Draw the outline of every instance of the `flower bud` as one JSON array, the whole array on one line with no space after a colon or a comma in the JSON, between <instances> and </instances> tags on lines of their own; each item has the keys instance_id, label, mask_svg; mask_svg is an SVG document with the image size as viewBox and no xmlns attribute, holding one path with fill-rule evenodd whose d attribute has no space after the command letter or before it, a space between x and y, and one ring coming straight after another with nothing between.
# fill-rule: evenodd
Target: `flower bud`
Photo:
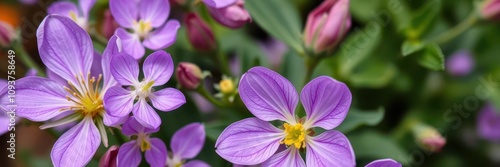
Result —
<instances>
[{"instance_id":1,"label":"flower bud","mask_svg":"<svg viewBox=\"0 0 500 167\"><path fill-rule=\"evenodd\" d=\"M187 28L187 32L188 38L193 47L199 50L205 51L209 51L215 49L216 45L215 38L213 33L208 24L203 21L197 14L193 13L188 13L185 18L184 20Z\"/></svg>"},{"instance_id":2,"label":"flower bud","mask_svg":"<svg viewBox=\"0 0 500 167\"><path fill-rule=\"evenodd\" d=\"M500 0L487 0L483 2L480 12L482 17L486 19L499 20L500 20Z\"/></svg>"},{"instance_id":3,"label":"flower bud","mask_svg":"<svg viewBox=\"0 0 500 167\"><path fill-rule=\"evenodd\" d=\"M180 62L178 66L176 75L177 79L182 87L188 89L196 89L200 84L202 77L203 79L202 72L198 66L194 64L186 62Z\"/></svg>"},{"instance_id":4,"label":"flower bud","mask_svg":"<svg viewBox=\"0 0 500 167\"><path fill-rule=\"evenodd\" d=\"M113 145L108 149L102 157L99 162L99 167L115 167L117 166L116 161L117 156L119 149L119 147L115 145Z\"/></svg>"},{"instance_id":5,"label":"flower bud","mask_svg":"<svg viewBox=\"0 0 500 167\"><path fill-rule=\"evenodd\" d=\"M112 37L111 36L115 35L114 34L116 29L120 27L119 26L118 24L114 19L114 18L111 13L109 9L104 12L104 18L101 31L104 36L108 39Z\"/></svg>"},{"instance_id":6,"label":"flower bud","mask_svg":"<svg viewBox=\"0 0 500 167\"><path fill-rule=\"evenodd\" d=\"M444 147L446 143L446 139L434 128L429 126L420 124L415 127L414 130L417 139L417 143L424 149L430 152L440 152L443 146Z\"/></svg>"},{"instance_id":7,"label":"flower bud","mask_svg":"<svg viewBox=\"0 0 500 167\"><path fill-rule=\"evenodd\" d=\"M446 69L451 75L456 76L463 76L468 74L473 70L474 66L474 60L472 56L466 51L461 51L459 52L454 54L447 59L446 65Z\"/></svg>"},{"instance_id":8,"label":"flower bud","mask_svg":"<svg viewBox=\"0 0 500 167\"><path fill-rule=\"evenodd\" d=\"M341 39L346 35L351 26L351 17L349 11L349 0L325 0L320 6L312 11L308 16L306 26L303 34L305 46L311 49L316 53L325 51L330 50L336 47Z\"/></svg>"},{"instance_id":9,"label":"flower bud","mask_svg":"<svg viewBox=\"0 0 500 167\"><path fill-rule=\"evenodd\" d=\"M1 21L0 22L0 46L4 47L8 47L10 46L12 41L15 37L16 34L14 28L9 24L5 22Z\"/></svg>"},{"instance_id":10,"label":"flower bud","mask_svg":"<svg viewBox=\"0 0 500 167\"><path fill-rule=\"evenodd\" d=\"M215 8L208 6L207 7L209 12L214 19L221 24L227 27L235 29L241 27L247 23L247 22L251 22L252 20L249 13L244 7L244 1L242 0L238 0L233 4L226 7L220 8Z\"/></svg>"}]
</instances>

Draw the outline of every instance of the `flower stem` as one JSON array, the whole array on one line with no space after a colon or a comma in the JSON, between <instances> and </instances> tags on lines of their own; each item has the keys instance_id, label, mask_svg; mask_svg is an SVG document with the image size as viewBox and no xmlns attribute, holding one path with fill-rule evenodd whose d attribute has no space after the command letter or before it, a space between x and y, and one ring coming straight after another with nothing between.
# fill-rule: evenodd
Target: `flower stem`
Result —
<instances>
[{"instance_id":1,"label":"flower stem","mask_svg":"<svg viewBox=\"0 0 500 167\"><path fill-rule=\"evenodd\" d=\"M220 101L216 99L207 91L203 85L205 85L202 83L204 82L200 83L200 86L195 90L206 99L212 103L213 104L219 107L224 107L224 106Z\"/></svg>"},{"instance_id":2,"label":"flower stem","mask_svg":"<svg viewBox=\"0 0 500 167\"><path fill-rule=\"evenodd\" d=\"M38 74L41 76L45 76L45 73L43 69L34 61L26 51L23 46L21 41L19 40L17 40L12 43L13 50L16 52L16 55L19 59L26 67L36 69Z\"/></svg>"},{"instance_id":3,"label":"flower stem","mask_svg":"<svg viewBox=\"0 0 500 167\"><path fill-rule=\"evenodd\" d=\"M223 73L229 76L233 76L231 74L231 72L229 68L229 64L227 60L227 57L222 53L224 52L218 51L217 55L217 59L219 66L221 66L222 73Z\"/></svg>"},{"instance_id":4,"label":"flower stem","mask_svg":"<svg viewBox=\"0 0 500 167\"><path fill-rule=\"evenodd\" d=\"M478 20L477 10L473 10L465 20L464 20L456 26L440 35L436 38L432 41L434 41L438 44L442 44L447 42L452 39L455 38L464 32L477 22Z\"/></svg>"},{"instance_id":5,"label":"flower stem","mask_svg":"<svg viewBox=\"0 0 500 167\"><path fill-rule=\"evenodd\" d=\"M126 138L122 135L121 131L117 128L109 128L115 138L120 145L125 143L126 142Z\"/></svg>"},{"instance_id":6,"label":"flower stem","mask_svg":"<svg viewBox=\"0 0 500 167\"><path fill-rule=\"evenodd\" d=\"M305 61L306 70L306 74L303 83L303 85L305 85L309 82L316 67L320 61L321 58L313 57L306 57L306 63Z\"/></svg>"}]
</instances>

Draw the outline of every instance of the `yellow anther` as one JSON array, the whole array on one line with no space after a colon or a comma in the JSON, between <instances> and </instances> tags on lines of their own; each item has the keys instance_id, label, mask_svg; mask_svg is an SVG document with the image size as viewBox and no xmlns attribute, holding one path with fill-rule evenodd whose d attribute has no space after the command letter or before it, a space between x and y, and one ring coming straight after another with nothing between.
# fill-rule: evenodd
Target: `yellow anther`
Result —
<instances>
[{"instance_id":1,"label":"yellow anther","mask_svg":"<svg viewBox=\"0 0 500 167\"><path fill-rule=\"evenodd\" d=\"M289 146L293 145L296 149L305 148L305 143L306 131L301 123L298 123L294 125L293 126L287 123L284 123L283 125L286 136L285 137L281 143L286 145Z\"/></svg>"}]
</instances>

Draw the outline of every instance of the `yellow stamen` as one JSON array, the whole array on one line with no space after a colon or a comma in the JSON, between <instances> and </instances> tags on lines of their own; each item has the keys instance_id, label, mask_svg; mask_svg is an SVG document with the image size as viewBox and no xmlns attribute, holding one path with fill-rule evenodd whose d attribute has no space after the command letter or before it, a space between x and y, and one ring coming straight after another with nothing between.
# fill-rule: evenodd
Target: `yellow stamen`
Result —
<instances>
[{"instance_id":1,"label":"yellow stamen","mask_svg":"<svg viewBox=\"0 0 500 167\"><path fill-rule=\"evenodd\" d=\"M282 142L281 143L286 145L289 146L293 145L296 149L305 148L305 143L306 131L302 124L300 123L298 123L294 125L293 126L287 123L284 123L283 125L285 129L284 130L284 131L286 135Z\"/></svg>"},{"instance_id":2,"label":"yellow stamen","mask_svg":"<svg viewBox=\"0 0 500 167\"><path fill-rule=\"evenodd\" d=\"M145 22L147 21L140 20L139 22L135 22L135 30L137 34L139 34L140 37L143 38L151 31L152 31L153 27L152 27L150 22Z\"/></svg>"},{"instance_id":3,"label":"yellow stamen","mask_svg":"<svg viewBox=\"0 0 500 167\"><path fill-rule=\"evenodd\" d=\"M86 81L81 73L80 77L76 77L77 79L77 85L75 85L71 82L68 82L69 87L63 87L69 93L66 97L67 100L75 103L75 106L71 106L60 110L61 111L71 110L78 111L85 115L89 115L93 116L102 114L104 110L102 98L99 92L101 77L102 79L102 75L98 76L97 83L95 77L90 77L90 73L87 74L88 81L87 79Z\"/></svg>"}]
</instances>

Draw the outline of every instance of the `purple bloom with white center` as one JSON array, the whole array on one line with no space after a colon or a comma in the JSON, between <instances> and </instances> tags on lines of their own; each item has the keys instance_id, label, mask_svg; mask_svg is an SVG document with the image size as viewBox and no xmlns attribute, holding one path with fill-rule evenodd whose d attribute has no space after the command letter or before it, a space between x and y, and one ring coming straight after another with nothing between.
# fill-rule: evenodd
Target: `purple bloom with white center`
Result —
<instances>
[{"instance_id":1,"label":"purple bloom with white center","mask_svg":"<svg viewBox=\"0 0 500 167\"><path fill-rule=\"evenodd\" d=\"M206 138L205 133L204 126L199 123L192 123L183 127L176 132L173 136L170 145L171 150L170 154L167 159L166 164L167 167L211 167L206 163L199 160L193 160L186 162L187 159L191 159L198 155L202 149Z\"/></svg>"},{"instance_id":2,"label":"purple bloom with white center","mask_svg":"<svg viewBox=\"0 0 500 167\"><path fill-rule=\"evenodd\" d=\"M59 14L70 18L80 26L85 29L89 28L88 27L89 13L96 1L97 0L79 0L78 2L78 6L73 3L74 2L66 1L62 1L56 2L50 5L47 10L49 15L50 14Z\"/></svg>"},{"instance_id":3,"label":"purple bloom with white center","mask_svg":"<svg viewBox=\"0 0 500 167\"><path fill-rule=\"evenodd\" d=\"M163 49L171 45L175 42L177 31L180 27L180 23L176 20L171 20L167 21L170 11L170 5L168 0L143 0L139 1L135 0L110 0L109 4L111 12L116 22L122 27L116 30L115 34L122 39L125 52L131 55L136 59L140 59L144 55L146 47L152 50L158 50Z\"/></svg>"},{"instance_id":4,"label":"purple bloom with white center","mask_svg":"<svg viewBox=\"0 0 500 167\"><path fill-rule=\"evenodd\" d=\"M79 122L60 137L54 145L51 154L51 158L54 166L83 166L90 161L102 141L107 147L107 138L104 125L115 126L124 120L110 116L105 112L102 103L102 98L109 87L116 84L109 71L109 66L112 55L120 51L120 40L116 37L112 37L104 52L102 57L95 57L92 42L88 34L79 26L69 18L57 14L47 16L40 25L37 31L38 47L41 59L50 71L66 82L33 76L23 78L16 81L16 115L37 122L44 122L62 114L72 113L67 116L58 120L42 125L41 129L54 127L74 122ZM3 89L0 93L0 103L3 109L8 109L8 96L7 89ZM91 72L96 68L102 70L102 74L99 74L97 79ZM93 63L95 59L100 59L100 63ZM101 87L100 81L104 82Z\"/></svg>"},{"instance_id":5,"label":"purple bloom with white center","mask_svg":"<svg viewBox=\"0 0 500 167\"><path fill-rule=\"evenodd\" d=\"M479 135L483 138L492 141L500 141L500 112L497 112L492 104L487 104L482 110L479 114L477 124L478 124L477 128L478 128Z\"/></svg>"},{"instance_id":6,"label":"purple bloom with white center","mask_svg":"<svg viewBox=\"0 0 500 167\"><path fill-rule=\"evenodd\" d=\"M398 162L392 159L378 159L380 160L376 160L366 165L365 167L402 167L402 165Z\"/></svg>"},{"instance_id":7,"label":"purple bloom with white center","mask_svg":"<svg viewBox=\"0 0 500 167\"><path fill-rule=\"evenodd\" d=\"M149 100L155 108L164 112L176 109L186 102L184 95L179 90L172 88L167 88L155 91L152 87L164 85L172 76L174 69L174 65L171 56L166 52L161 50L153 53L146 58L143 65L144 78L140 82L139 77L139 66L137 61L131 56L125 53L119 53L114 56L110 69L113 76L120 85L129 86L128 90L120 86L115 86L109 89L104 97L104 106L109 114L116 117L123 117L127 116L132 112L139 123L145 127L153 129L157 128L161 125L161 120L159 116L152 107L148 103Z\"/></svg>"},{"instance_id":8,"label":"purple bloom with white center","mask_svg":"<svg viewBox=\"0 0 500 167\"><path fill-rule=\"evenodd\" d=\"M142 158L141 156L141 152L145 152L145 157L150 166L155 167L163 167L166 161L167 157L167 151L166 147L164 143L161 139L155 138L150 138L150 134L154 133L159 131L159 128L152 129L144 127L132 116L124 124L122 128L122 134L129 136L134 136L134 139L120 146L117 157L117 167L129 167L138 166L140 163Z\"/></svg>"},{"instance_id":9,"label":"purple bloom with white center","mask_svg":"<svg viewBox=\"0 0 500 167\"><path fill-rule=\"evenodd\" d=\"M299 100L299 96L292 83L274 71L261 67L254 67L244 74L240 80L239 91L242 100L251 113L258 118L249 118L233 123L226 128L219 137L215 145L217 153L225 159L235 164L246 165L253 165L261 163L262 166L307 166L311 167L320 166L355 166L355 156L349 141L341 132L332 129L340 125L346 116L351 103L352 97L349 89L344 83L337 81L330 77L324 76L317 77L306 85L300 94L300 98L305 109L306 118L300 119L295 116L295 108ZM313 127L318 127L328 130L318 135L313 136ZM283 121L283 127L279 129L266 121ZM275 154L280 144L286 145L288 149ZM300 155L299 150L305 150L306 156L305 163Z\"/></svg>"}]
</instances>

